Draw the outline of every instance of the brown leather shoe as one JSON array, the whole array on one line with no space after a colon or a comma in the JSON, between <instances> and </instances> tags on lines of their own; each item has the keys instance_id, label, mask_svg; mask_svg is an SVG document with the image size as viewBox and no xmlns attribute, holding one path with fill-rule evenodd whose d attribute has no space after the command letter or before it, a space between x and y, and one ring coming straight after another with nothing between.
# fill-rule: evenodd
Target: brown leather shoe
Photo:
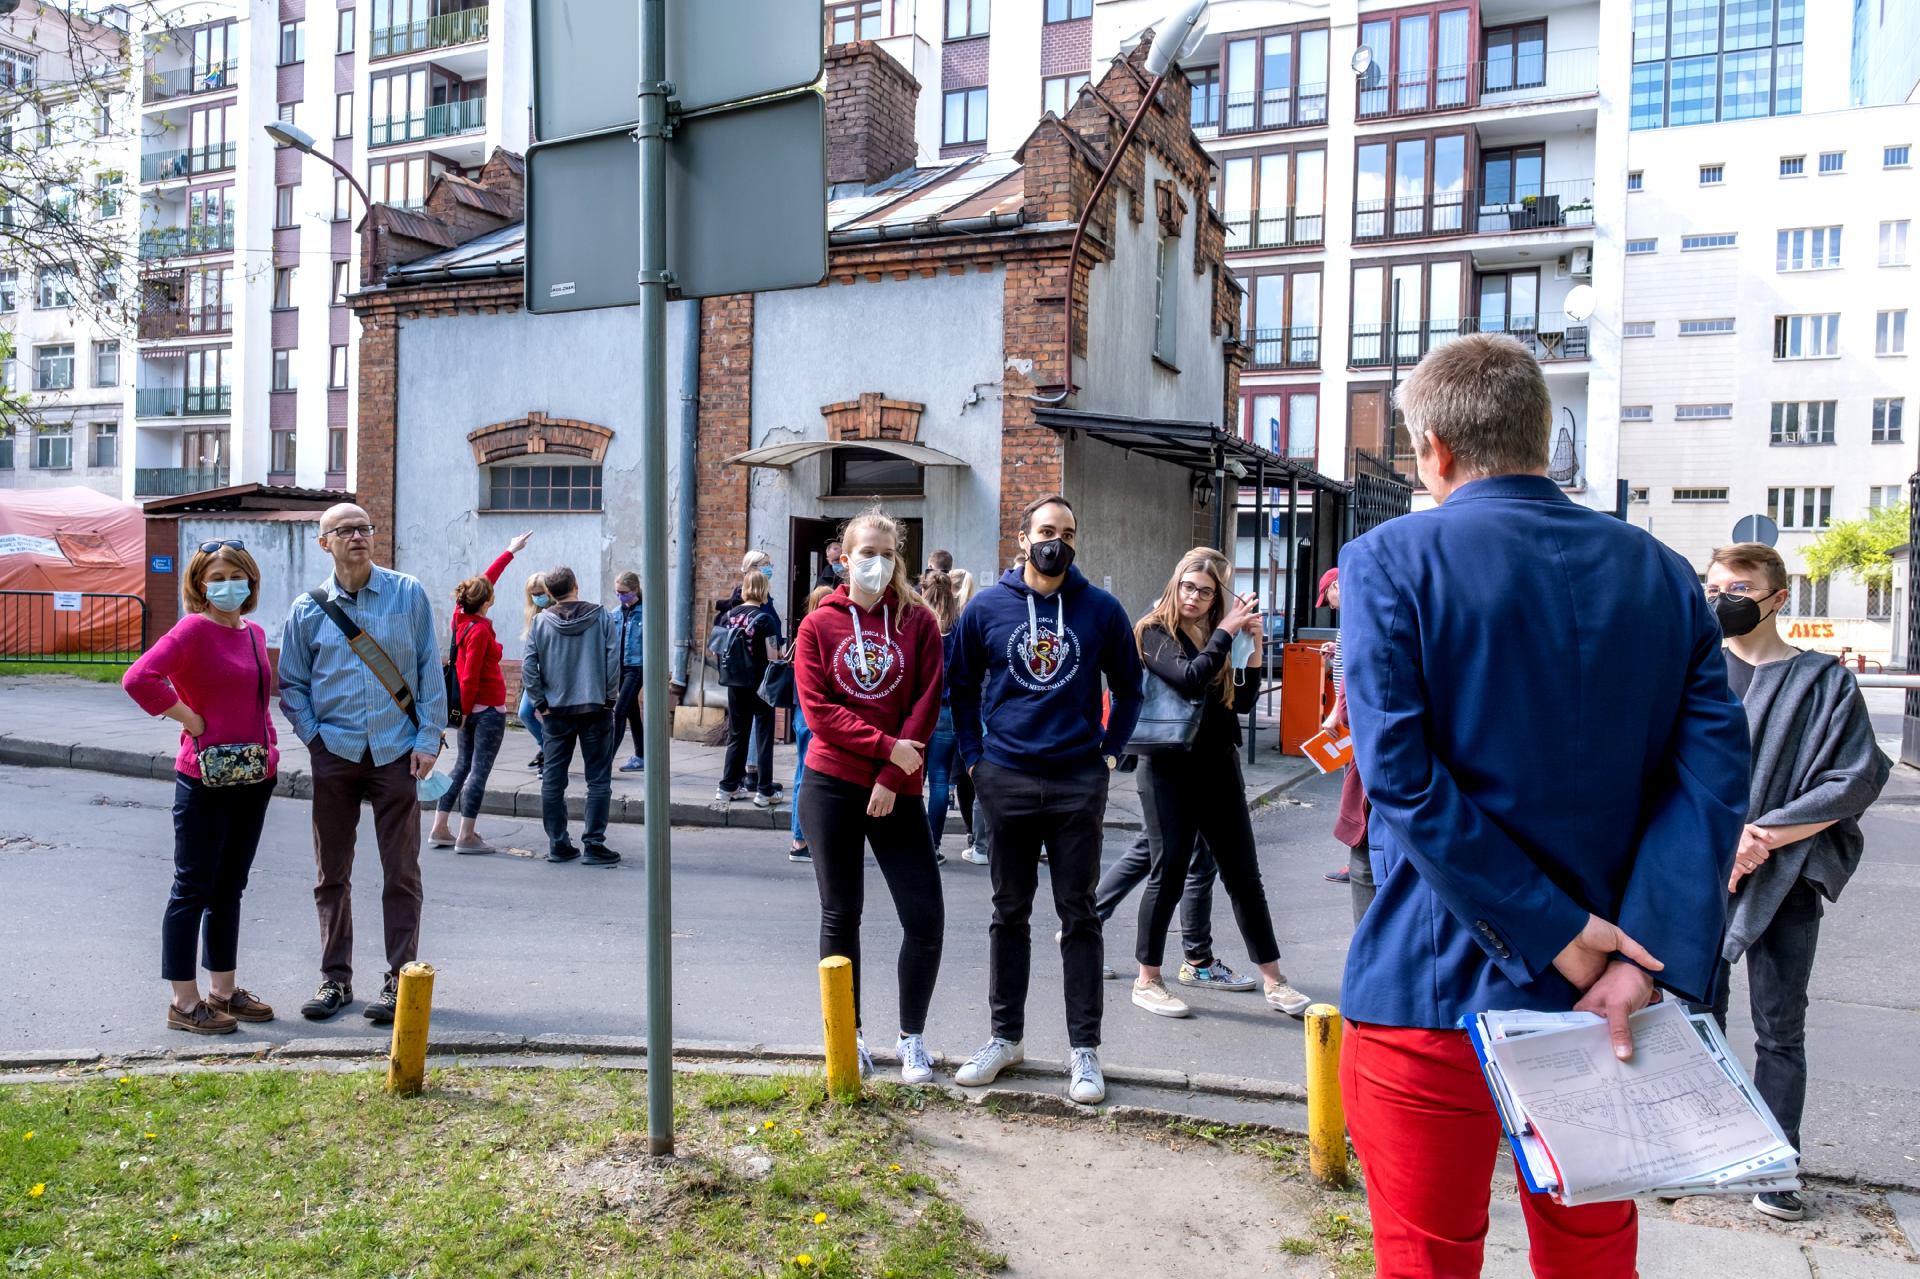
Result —
<instances>
[{"instance_id":1,"label":"brown leather shoe","mask_svg":"<svg viewBox=\"0 0 1920 1279\"><path fill-rule=\"evenodd\" d=\"M225 999L210 995L206 1003L215 1011L226 1014L240 1021L253 1022L268 1022L274 1019L273 1008L244 989L236 989L231 996Z\"/></svg>"},{"instance_id":2,"label":"brown leather shoe","mask_svg":"<svg viewBox=\"0 0 1920 1279\"><path fill-rule=\"evenodd\" d=\"M183 1012L169 1002L167 1021L169 1028L202 1035L217 1035L234 1033L238 1027L238 1021L232 1016L210 1007L206 1001L198 1001L190 1012Z\"/></svg>"}]
</instances>

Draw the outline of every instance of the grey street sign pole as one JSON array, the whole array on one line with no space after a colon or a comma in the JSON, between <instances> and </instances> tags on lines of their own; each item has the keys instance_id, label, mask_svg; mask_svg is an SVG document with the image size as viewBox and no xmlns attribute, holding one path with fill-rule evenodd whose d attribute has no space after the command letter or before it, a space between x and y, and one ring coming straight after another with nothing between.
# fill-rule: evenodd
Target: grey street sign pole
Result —
<instances>
[{"instance_id":1,"label":"grey street sign pole","mask_svg":"<svg viewBox=\"0 0 1920 1279\"><path fill-rule=\"evenodd\" d=\"M666 133L670 87L665 80L666 0L642 0L638 41L639 253L643 540L643 661L656 674L668 670L668 561L664 529L668 528L666 401ZM657 763L646 775L644 836L647 882L648 1070L648 1151L655 1156L674 1154L673 1103L669 784L671 779L668 700L658 679L653 695L644 699L645 752Z\"/></svg>"}]
</instances>

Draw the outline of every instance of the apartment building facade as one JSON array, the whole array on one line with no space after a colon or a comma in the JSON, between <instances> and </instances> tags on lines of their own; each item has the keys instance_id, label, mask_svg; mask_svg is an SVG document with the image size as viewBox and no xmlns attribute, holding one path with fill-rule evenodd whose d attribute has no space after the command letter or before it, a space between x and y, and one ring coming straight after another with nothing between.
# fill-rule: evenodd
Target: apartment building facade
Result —
<instances>
[{"instance_id":1,"label":"apartment building facade","mask_svg":"<svg viewBox=\"0 0 1920 1279\"><path fill-rule=\"evenodd\" d=\"M0 20L0 146L7 168L7 197L0 209L0 330L8 348L0 372L9 408L0 418L0 489L78 485L117 495L122 488L124 330L122 317L128 272L108 259L131 252L131 218L124 168L127 110L125 36L121 30L30 1Z\"/></svg>"},{"instance_id":2,"label":"apartment building facade","mask_svg":"<svg viewBox=\"0 0 1920 1279\"><path fill-rule=\"evenodd\" d=\"M292 124L316 139L315 148L354 174L374 201L415 209L441 174L476 174L494 146L526 147L530 18L527 0L492 5L454 0L250 0L191 6L139 40L140 297L135 358L127 393L136 464L125 473L125 496L154 498L243 482L332 489L353 488L357 328L347 298L361 280L357 227L367 210L353 186L320 159L274 143L264 131L271 120Z\"/></svg>"}]
</instances>

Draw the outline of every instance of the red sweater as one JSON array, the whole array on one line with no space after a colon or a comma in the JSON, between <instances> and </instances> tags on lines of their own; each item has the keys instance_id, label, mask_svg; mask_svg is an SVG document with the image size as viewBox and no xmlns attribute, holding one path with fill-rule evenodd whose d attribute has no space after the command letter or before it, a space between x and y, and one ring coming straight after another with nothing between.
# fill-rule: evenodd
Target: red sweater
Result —
<instances>
[{"instance_id":1,"label":"red sweater","mask_svg":"<svg viewBox=\"0 0 1920 1279\"><path fill-rule=\"evenodd\" d=\"M803 620L796 635L794 665L797 690L811 736L805 767L856 785L883 785L901 796L920 796L926 768L906 775L887 758L899 738L928 744L938 722L944 678L942 640L934 613L921 606L904 606L890 589L873 611L857 609L843 585Z\"/></svg>"},{"instance_id":2,"label":"red sweater","mask_svg":"<svg viewBox=\"0 0 1920 1279\"><path fill-rule=\"evenodd\" d=\"M496 636L490 619L481 615L471 615L457 608L452 622L458 650L457 667L463 714L471 715L477 707L500 707L506 703L506 690L500 666L503 649ZM503 552L485 571L486 578L495 585L513 557L511 552Z\"/></svg>"}]
</instances>

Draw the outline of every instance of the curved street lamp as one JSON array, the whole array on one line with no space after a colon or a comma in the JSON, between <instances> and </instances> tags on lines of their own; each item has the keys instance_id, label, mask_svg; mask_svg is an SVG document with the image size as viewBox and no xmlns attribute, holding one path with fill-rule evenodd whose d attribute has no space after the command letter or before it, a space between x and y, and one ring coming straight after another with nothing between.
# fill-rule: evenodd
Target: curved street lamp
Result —
<instances>
[{"instance_id":1,"label":"curved street lamp","mask_svg":"<svg viewBox=\"0 0 1920 1279\"><path fill-rule=\"evenodd\" d=\"M341 174L361 197L364 206L370 211L372 202L366 190L349 169L316 148L315 138L291 123L273 121L264 125L265 132L277 145L286 146L318 159Z\"/></svg>"}]
</instances>

